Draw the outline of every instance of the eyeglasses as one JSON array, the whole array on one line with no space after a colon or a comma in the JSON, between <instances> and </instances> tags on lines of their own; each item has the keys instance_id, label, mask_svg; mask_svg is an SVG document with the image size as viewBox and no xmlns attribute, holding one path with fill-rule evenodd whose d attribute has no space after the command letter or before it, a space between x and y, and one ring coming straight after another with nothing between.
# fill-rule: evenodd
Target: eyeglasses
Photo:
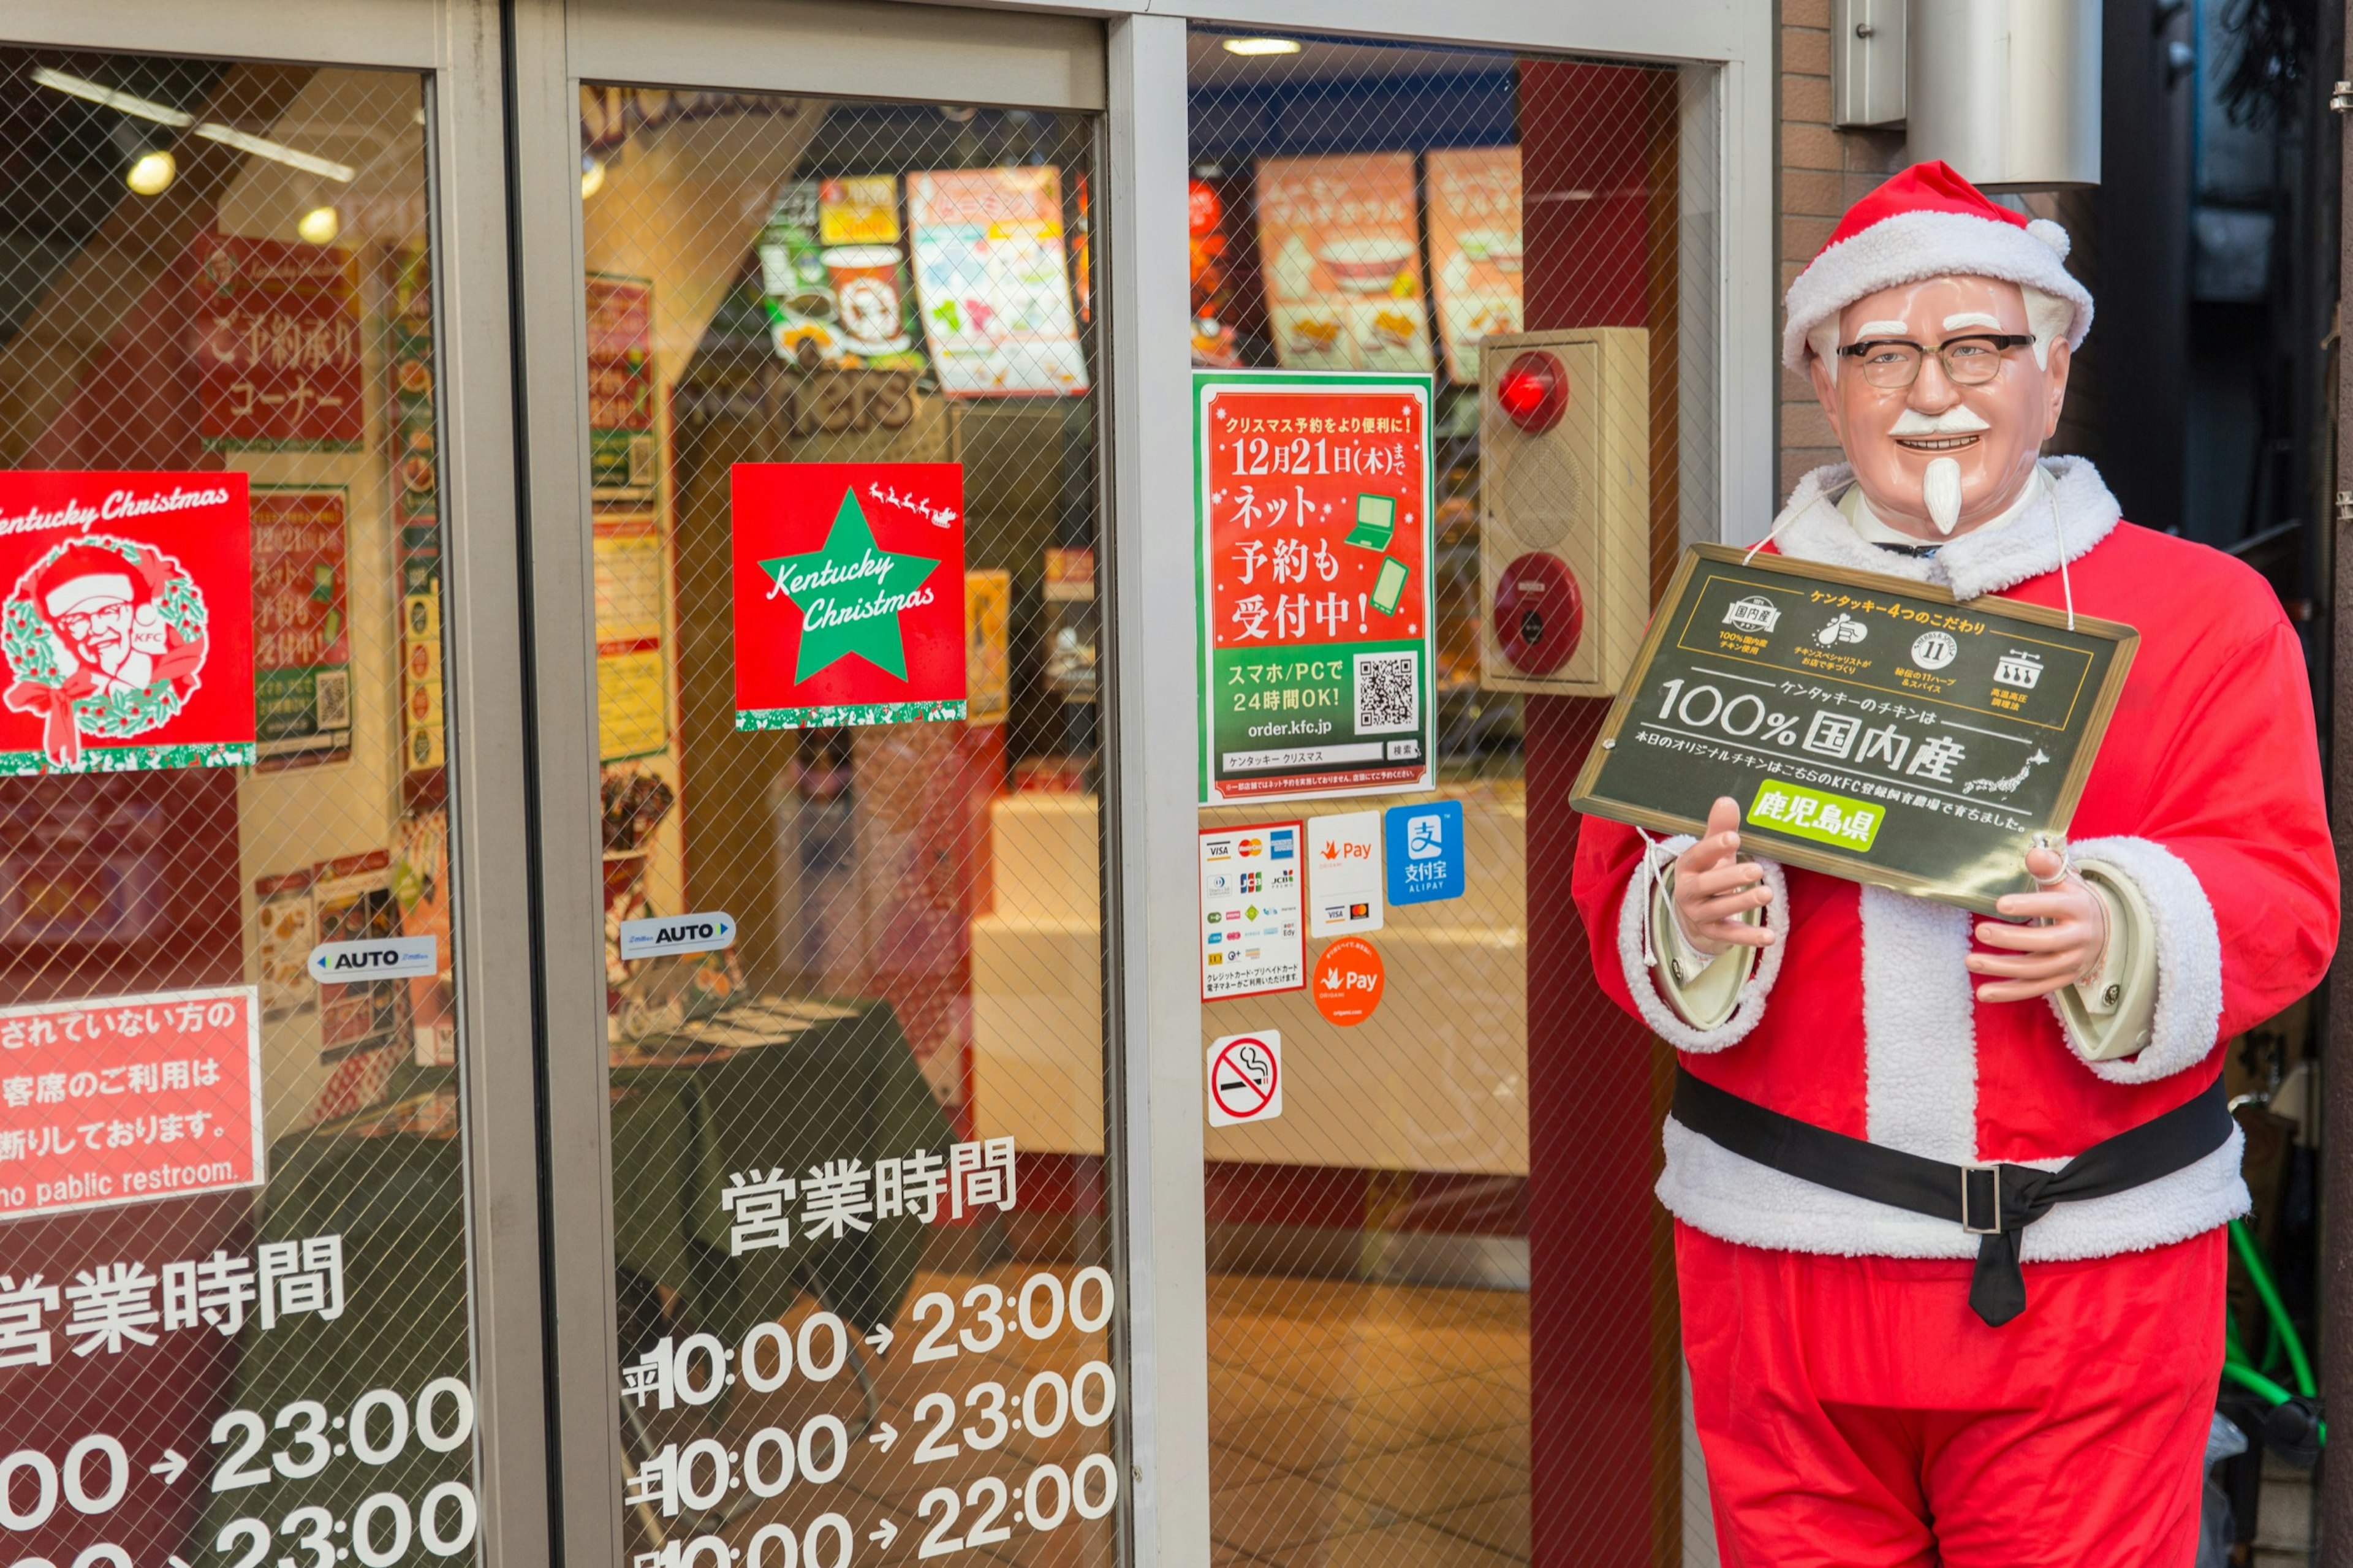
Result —
<instances>
[{"instance_id":1,"label":"eyeglasses","mask_svg":"<svg viewBox=\"0 0 2353 1568\"><path fill-rule=\"evenodd\" d=\"M1924 357L1932 352L1939 360L1947 376L1957 385L1980 385L1990 382L2000 374L2005 351L2031 345L2036 340L2031 333L1972 334L1949 339L1932 349L1906 340L1867 340L1841 347L1837 353L1859 359L1863 378L1872 385L1884 389L1908 388L1916 380Z\"/></svg>"}]
</instances>

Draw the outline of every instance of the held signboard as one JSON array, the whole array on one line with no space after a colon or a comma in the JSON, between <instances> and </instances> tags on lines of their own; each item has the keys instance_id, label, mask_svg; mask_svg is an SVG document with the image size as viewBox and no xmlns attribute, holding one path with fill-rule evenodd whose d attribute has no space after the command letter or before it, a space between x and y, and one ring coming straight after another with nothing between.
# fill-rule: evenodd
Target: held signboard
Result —
<instances>
[{"instance_id":1,"label":"held signboard","mask_svg":"<svg viewBox=\"0 0 2353 1568\"><path fill-rule=\"evenodd\" d=\"M1434 788L1434 736L1430 379L1428 375L1197 372L1195 377L1197 599L1202 661L1199 679L1199 800L1204 805L1414 792Z\"/></svg>"},{"instance_id":2,"label":"held signboard","mask_svg":"<svg viewBox=\"0 0 2353 1568\"><path fill-rule=\"evenodd\" d=\"M242 472L15 471L0 473L0 773L87 773L250 764L255 761L254 588L248 479Z\"/></svg>"},{"instance_id":3,"label":"held signboard","mask_svg":"<svg viewBox=\"0 0 2353 1568\"><path fill-rule=\"evenodd\" d=\"M1704 544L1687 552L1576 786L1574 809L1665 832L1701 832L1713 800L1728 795L1740 804L1745 846L1783 861L1989 913L2000 895L2032 890L2021 858L2038 838L2063 837L2138 643L2129 626L2016 601L1988 595L1962 603L1932 584Z\"/></svg>"},{"instance_id":4,"label":"held signboard","mask_svg":"<svg viewBox=\"0 0 2353 1568\"><path fill-rule=\"evenodd\" d=\"M965 644L964 530L961 465L892 463L803 464L748 463L732 468L736 730L790 729L954 720L966 717L967 656Z\"/></svg>"},{"instance_id":5,"label":"held signboard","mask_svg":"<svg viewBox=\"0 0 2353 1568\"><path fill-rule=\"evenodd\" d=\"M259 1005L257 987L234 986L0 1008L0 1221L258 1185L265 1175L263 1123L260 1112Z\"/></svg>"}]
</instances>

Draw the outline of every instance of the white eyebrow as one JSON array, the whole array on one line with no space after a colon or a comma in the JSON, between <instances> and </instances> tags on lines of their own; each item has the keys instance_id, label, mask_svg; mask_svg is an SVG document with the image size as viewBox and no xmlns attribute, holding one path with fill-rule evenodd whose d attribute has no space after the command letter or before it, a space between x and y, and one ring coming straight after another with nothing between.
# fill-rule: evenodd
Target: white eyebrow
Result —
<instances>
[{"instance_id":1,"label":"white eyebrow","mask_svg":"<svg viewBox=\"0 0 2353 1568\"><path fill-rule=\"evenodd\" d=\"M1944 330L1949 331L1970 326L1983 327L1999 331L2002 326L1998 318L1989 313L1978 311L1971 311L1947 315L1943 321Z\"/></svg>"},{"instance_id":2,"label":"white eyebrow","mask_svg":"<svg viewBox=\"0 0 2353 1568\"><path fill-rule=\"evenodd\" d=\"M1909 333L1909 325L1905 321L1864 321L1858 329L1858 339L1889 335L1902 336Z\"/></svg>"}]
</instances>

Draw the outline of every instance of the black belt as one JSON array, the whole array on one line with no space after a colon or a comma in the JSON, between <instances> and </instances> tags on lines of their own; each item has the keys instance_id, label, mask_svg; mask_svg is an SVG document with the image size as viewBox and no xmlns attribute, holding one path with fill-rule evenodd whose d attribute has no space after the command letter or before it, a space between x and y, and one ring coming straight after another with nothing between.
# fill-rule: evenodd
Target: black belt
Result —
<instances>
[{"instance_id":1,"label":"black belt","mask_svg":"<svg viewBox=\"0 0 2353 1568\"><path fill-rule=\"evenodd\" d=\"M1971 1309L1989 1325L2001 1326L2023 1310L2027 1300L2019 1259L2021 1231L2060 1203L2099 1198L2130 1190L2191 1165L2227 1142L2233 1129L2219 1077L2208 1090L2158 1117L2094 1144L2055 1172L1997 1161L1959 1166L1841 1134L1780 1113L1703 1081L1680 1065L1671 1113L1678 1122L1736 1154L1826 1188L1951 1222L1981 1237L1969 1294Z\"/></svg>"}]
</instances>

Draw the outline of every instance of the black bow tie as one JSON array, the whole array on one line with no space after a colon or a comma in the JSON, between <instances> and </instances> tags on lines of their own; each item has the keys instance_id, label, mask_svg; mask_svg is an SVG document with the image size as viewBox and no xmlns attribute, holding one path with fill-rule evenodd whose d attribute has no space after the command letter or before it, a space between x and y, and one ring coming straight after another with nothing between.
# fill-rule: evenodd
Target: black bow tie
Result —
<instances>
[{"instance_id":1,"label":"black bow tie","mask_svg":"<svg viewBox=\"0 0 2353 1568\"><path fill-rule=\"evenodd\" d=\"M1882 550L1918 559L1933 559L1941 548L1940 544L1929 543L1914 545L1891 543L1879 542L1876 547Z\"/></svg>"}]
</instances>

